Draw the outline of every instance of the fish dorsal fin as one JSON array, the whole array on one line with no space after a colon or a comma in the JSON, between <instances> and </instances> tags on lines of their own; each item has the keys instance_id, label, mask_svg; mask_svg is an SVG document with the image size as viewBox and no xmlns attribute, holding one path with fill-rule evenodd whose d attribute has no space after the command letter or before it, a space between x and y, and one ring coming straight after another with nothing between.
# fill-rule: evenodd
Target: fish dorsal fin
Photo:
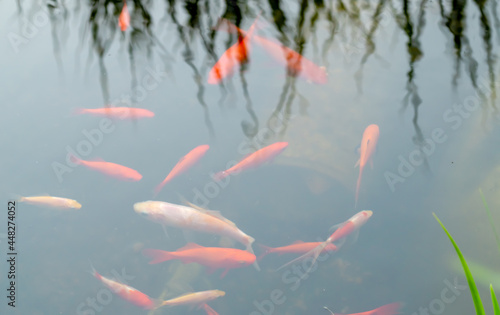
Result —
<instances>
[{"instance_id":1,"label":"fish dorsal fin","mask_svg":"<svg viewBox=\"0 0 500 315\"><path fill-rule=\"evenodd\" d=\"M186 204L190 207L194 208L194 209L199 211L205 214L212 216L221 220L229 224L234 227L236 227L236 224L233 222L224 217L220 212L220 211L215 210L211 210L205 209L194 204L184 199L185 204Z\"/></svg>"},{"instance_id":2,"label":"fish dorsal fin","mask_svg":"<svg viewBox=\"0 0 500 315\"><path fill-rule=\"evenodd\" d=\"M299 240L296 241L295 241L291 244L293 245L298 244L302 244L306 242Z\"/></svg>"},{"instance_id":3,"label":"fish dorsal fin","mask_svg":"<svg viewBox=\"0 0 500 315\"><path fill-rule=\"evenodd\" d=\"M190 243L192 242L188 243L184 246L178 249L177 251L183 251L187 250L196 249L204 248L204 247L195 243Z\"/></svg>"},{"instance_id":4,"label":"fish dorsal fin","mask_svg":"<svg viewBox=\"0 0 500 315\"><path fill-rule=\"evenodd\" d=\"M230 225L234 227L236 227L236 224L223 216L219 211L213 210L209 210L201 208L196 210L219 219Z\"/></svg>"},{"instance_id":5,"label":"fish dorsal fin","mask_svg":"<svg viewBox=\"0 0 500 315\"><path fill-rule=\"evenodd\" d=\"M88 161L97 162L106 162L102 159L103 158L98 157L94 158Z\"/></svg>"}]
</instances>

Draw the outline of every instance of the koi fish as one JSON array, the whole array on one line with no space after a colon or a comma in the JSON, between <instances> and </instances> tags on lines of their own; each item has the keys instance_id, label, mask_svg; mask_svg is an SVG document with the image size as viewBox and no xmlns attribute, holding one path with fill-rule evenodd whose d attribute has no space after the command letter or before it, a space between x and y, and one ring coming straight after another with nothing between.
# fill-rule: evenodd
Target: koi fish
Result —
<instances>
[{"instance_id":1,"label":"koi fish","mask_svg":"<svg viewBox=\"0 0 500 315\"><path fill-rule=\"evenodd\" d=\"M223 79L229 76L233 73L235 66L248 62L249 52L249 41L252 36L254 32L255 26L257 19L256 19L247 32L243 37L240 32L238 35L238 42L234 44L225 51L216 63L212 68L209 73L207 82L210 84L216 84L220 83Z\"/></svg>"},{"instance_id":2,"label":"koi fish","mask_svg":"<svg viewBox=\"0 0 500 315\"><path fill-rule=\"evenodd\" d=\"M285 150L288 145L288 142L277 142L258 150L255 152L249 155L240 162L234 166L224 171L219 172L213 176L216 180L220 180L232 174L238 173L245 170L257 167L274 158Z\"/></svg>"},{"instance_id":3,"label":"koi fish","mask_svg":"<svg viewBox=\"0 0 500 315\"><path fill-rule=\"evenodd\" d=\"M121 12L119 16L119 26L122 32L126 31L130 24L130 17L126 1L124 1L124 4Z\"/></svg>"},{"instance_id":4,"label":"koi fish","mask_svg":"<svg viewBox=\"0 0 500 315\"><path fill-rule=\"evenodd\" d=\"M292 76L300 76L309 81L314 83L323 84L327 83L328 79L326 71L324 67L320 67L297 52L287 47L276 41L271 40L261 36L254 35L250 38L264 49L279 63L288 69L288 74ZM231 32L235 30L244 35L247 33L228 21L226 21L229 26L229 31Z\"/></svg>"},{"instance_id":5,"label":"koi fish","mask_svg":"<svg viewBox=\"0 0 500 315\"><path fill-rule=\"evenodd\" d=\"M157 201L146 201L133 204L134 211L145 216L150 220L154 222L160 223L163 227L167 226L171 226L224 236L226 236L237 241L246 246L247 251L253 254L252 243L256 240L242 231L232 222L221 215L219 211L208 210L200 208L196 208ZM259 270L258 264L254 263L254 266Z\"/></svg>"},{"instance_id":6,"label":"koi fish","mask_svg":"<svg viewBox=\"0 0 500 315\"><path fill-rule=\"evenodd\" d=\"M47 207L53 208L68 209L79 209L83 206L75 200L65 198L49 196L47 195L45 196L19 197L19 202L24 202L29 204Z\"/></svg>"},{"instance_id":7,"label":"koi fish","mask_svg":"<svg viewBox=\"0 0 500 315\"><path fill-rule=\"evenodd\" d=\"M108 288L116 294L121 298L143 309L150 310L154 309L160 306L160 303L134 288L116 281L107 278L101 275L93 268L92 274L99 280Z\"/></svg>"},{"instance_id":8,"label":"koi fish","mask_svg":"<svg viewBox=\"0 0 500 315\"><path fill-rule=\"evenodd\" d=\"M110 107L106 108L100 108L92 109L80 108L75 110L75 114L89 114L94 116L107 117L124 120L129 119L145 118L149 118L154 117L154 113L146 109L141 108L119 107Z\"/></svg>"},{"instance_id":9,"label":"koi fish","mask_svg":"<svg viewBox=\"0 0 500 315\"><path fill-rule=\"evenodd\" d=\"M230 248L208 247L204 247L194 243L188 243L187 245L174 252L152 249L147 249L143 250L143 255L153 258L148 264L155 264L166 261L178 259L184 263L197 263L209 267L209 273L221 268L225 269L220 277L223 278L230 269L244 267L253 264L256 259L255 255L243 250Z\"/></svg>"},{"instance_id":10,"label":"koi fish","mask_svg":"<svg viewBox=\"0 0 500 315\"><path fill-rule=\"evenodd\" d=\"M191 293L185 294L175 298L168 300L164 301L160 306L171 306L186 305L190 305L197 306L198 308L202 307L207 302L223 296L225 295L225 292L220 290L208 290L206 291L202 291Z\"/></svg>"},{"instance_id":11,"label":"koi fish","mask_svg":"<svg viewBox=\"0 0 500 315\"><path fill-rule=\"evenodd\" d=\"M257 258L259 260L265 256L271 253L276 253L279 255L288 254L286 253L302 254L306 253L315 248L319 246L323 242L310 242L296 241L290 245L279 247L273 248L262 245L258 245L266 251ZM332 252L339 250L335 244L328 244L323 250L323 252Z\"/></svg>"},{"instance_id":12,"label":"koi fish","mask_svg":"<svg viewBox=\"0 0 500 315\"><path fill-rule=\"evenodd\" d=\"M360 147L360 158L355 166L359 165L359 174L356 187L355 204L356 209L357 205L361 181L362 173L365 166L368 160L373 168L373 163L372 158L375 150L379 135L379 127L375 124L371 124L364 131Z\"/></svg>"},{"instance_id":13,"label":"koi fish","mask_svg":"<svg viewBox=\"0 0 500 315\"><path fill-rule=\"evenodd\" d=\"M326 307L323 307L327 310L333 315L394 315L401 314L399 311L402 305L398 302L394 303L393 303L385 305L373 310L359 313L343 314L338 313L334 313Z\"/></svg>"},{"instance_id":14,"label":"koi fish","mask_svg":"<svg viewBox=\"0 0 500 315\"><path fill-rule=\"evenodd\" d=\"M195 163L201 159L209 148L209 145L200 145L192 150L178 161L178 162L164 180L156 187L154 191L156 196L161 190L165 184L175 177L179 175L187 170L192 167Z\"/></svg>"},{"instance_id":15,"label":"koi fish","mask_svg":"<svg viewBox=\"0 0 500 315\"><path fill-rule=\"evenodd\" d=\"M203 307L207 314L208 315L219 315L216 311L212 309L209 305L205 303L204 305L203 303Z\"/></svg>"},{"instance_id":16,"label":"koi fish","mask_svg":"<svg viewBox=\"0 0 500 315\"><path fill-rule=\"evenodd\" d=\"M121 180L130 181L138 181L143 177L140 173L133 169L117 164L101 160L87 161L79 159L72 154L70 157L73 163L84 166L88 168L116 178Z\"/></svg>"},{"instance_id":17,"label":"koi fish","mask_svg":"<svg viewBox=\"0 0 500 315\"><path fill-rule=\"evenodd\" d=\"M291 264L304 259L312 256L313 258L311 266L308 270L304 275L307 274L312 267L315 263L318 257L328 245L332 243L340 240L344 238L350 234L356 231L367 222L370 217L372 216L373 212L369 210L365 210L357 213L345 222L341 223L338 227L330 236L327 240L321 243L316 247L311 250L305 254L289 262L277 269L277 271Z\"/></svg>"},{"instance_id":18,"label":"koi fish","mask_svg":"<svg viewBox=\"0 0 500 315\"><path fill-rule=\"evenodd\" d=\"M327 83L327 76L325 68L318 66L308 59L297 52L285 46L278 42L256 35L252 39L259 45L265 49L274 59L287 68L289 75L293 77L301 76L305 79L314 83L323 84Z\"/></svg>"}]
</instances>

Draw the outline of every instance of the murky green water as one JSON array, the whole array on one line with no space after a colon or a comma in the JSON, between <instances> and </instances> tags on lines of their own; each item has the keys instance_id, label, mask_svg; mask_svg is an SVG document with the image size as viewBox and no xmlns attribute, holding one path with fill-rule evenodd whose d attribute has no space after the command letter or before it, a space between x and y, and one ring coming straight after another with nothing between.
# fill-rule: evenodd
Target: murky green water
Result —
<instances>
[{"instance_id":1,"label":"murky green water","mask_svg":"<svg viewBox=\"0 0 500 315\"><path fill-rule=\"evenodd\" d=\"M499 223L498 75L497 52L500 39L498 9L495 1L418 1L409 4L405 1L224 2L214 1L128 1L131 25L124 33L117 27L123 1L59 2L1 2L2 94L0 184L4 210L0 217L2 314L145 314L149 313L112 294L89 273L92 264L104 277L117 277L153 298L171 298L186 292L219 289L227 294L208 304L220 314L329 314L323 307L347 314L363 312L394 302L402 302L401 314L405 314L473 314L473 304L462 273L455 270L456 255L431 213L435 211L454 236L467 258L491 269L491 281L497 287L499 253L478 190L481 186L492 210L495 223ZM300 280L292 267L275 272L278 267L297 256L268 255L260 262L261 272L251 267L231 270L226 277L206 273L204 267L172 261L150 266L141 252L145 247L173 251L192 241L205 246L242 246L216 236L168 227L168 238L160 226L135 214L132 204L152 199L181 204L180 195L197 204L216 209L255 239L254 250L261 254L258 244L276 247L298 241L324 241L331 233L328 229L366 208L373 211L372 219L336 253L319 263L305 279ZM256 34L290 48L325 70L328 75L326 84L312 83L305 72L293 74L264 47L252 42L246 63L234 68L234 74L215 85L207 83L209 71L229 47L238 42L238 35L216 25L223 17L246 31L260 13ZM20 195L28 196L46 194L76 199L84 206L80 210L62 211L21 204L16 207L16 308L8 307L8 275L7 202ZM278 141L288 141L288 148L271 162L217 184L210 176L254 151ZM86 159L100 158L136 169L144 176L139 182L120 181L66 162L71 151ZM360 156L356 153L366 126L377 123L381 131L372 165L364 168L357 209L354 203L359 168L352 168ZM107 105L138 107L153 111L156 117L124 121L74 114L77 108L99 108ZM187 172L171 181L155 199L152 192L182 156L201 143L211 145L206 155ZM203 310L181 307L160 309L149 314L205 314ZM486 279L477 282L487 308L491 307Z\"/></svg>"}]
</instances>

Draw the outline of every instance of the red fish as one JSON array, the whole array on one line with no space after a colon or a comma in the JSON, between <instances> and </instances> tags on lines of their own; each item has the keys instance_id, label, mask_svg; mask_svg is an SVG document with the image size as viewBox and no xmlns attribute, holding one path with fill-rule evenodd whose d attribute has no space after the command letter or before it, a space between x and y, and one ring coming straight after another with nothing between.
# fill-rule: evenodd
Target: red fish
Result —
<instances>
[{"instance_id":1,"label":"red fish","mask_svg":"<svg viewBox=\"0 0 500 315\"><path fill-rule=\"evenodd\" d=\"M212 309L209 305L205 303L203 306L204 310L206 311L207 315L219 315L216 311Z\"/></svg>"},{"instance_id":2,"label":"red fish","mask_svg":"<svg viewBox=\"0 0 500 315\"><path fill-rule=\"evenodd\" d=\"M287 47L276 41L268 39L264 37L256 35L252 35L251 40L252 40L263 48L279 63L288 69L288 74L292 76L300 76L309 81L320 84L325 84L328 80L326 71L324 67L320 67L315 64L314 63L297 52ZM227 21L226 21L229 26L229 32L236 31L244 35L245 35L245 31L241 30L236 26Z\"/></svg>"},{"instance_id":3,"label":"red fish","mask_svg":"<svg viewBox=\"0 0 500 315\"><path fill-rule=\"evenodd\" d=\"M134 288L116 281L106 278L101 275L93 268L92 274L99 280L107 287L112 291L123 299L143 309L150 310L157 308L160 304L155 300L143 293Z\"/></svg>"},{"instance_id":4,"label":"red fish","mask_svg":"<svg viewBox=\"0 0 500 315\"><path fill-rule=\"evenodd\" d=\"M302 254L306 253L315 248L319 246L323 242L309 242L297 241L287 246L273 248L262 245L258 245L266 251L257 258L259 260L265 256L271 253L276 253L279 255L290 253L298 254ZM333 244L328 244L322 251L334 251L338 250L337 246Z\"/></svg>"},{"instance_id":5,"label":"red fish","mask_svg":"<svg viewBox=\"0 0 500 315\"><path fill-rule=\"evenodd\" d=\"M214 179L220 180L232 174L238 173L245 170L257 167L274 158L286 149L288 142L277 142L258 150L255 152L249 155L240 162L234 166L224 171L222 171L214 175Z\"/></svg>"},{"instance_id":6,"label":"red fish","mask_svg":"<svg viewBox=\"0 0 500 315\"><path fill-rule=\"evenodd\" d=\"M109 108L104 108L88 109L84 108L76 109L75 112L77 114L89 114L95 116L108 117L116 119L120 119L124 120L126 119L149 118L154 117L154 113L146 109L139 108L121 107L107 107Z\"/></svg>"},{"instance_id":7,"label":"red fish","mask_svg":"<svg viewBox=\"0 0 500 315\"><path fill-rule=\"evenodd\" d=\"M316 247L311 250L305 254L293 260L277 269L279 270L291 264L304 259L308 257L313 257L312 263L310 268L304 275L308 273L316 261L318 257L328 245L336 241L340 240L344 238L353 232L357 230L366 223L371 216L372 216L373 212L369 210L365 210L357 213L345 222L341 223L338 227L330 236L326 241L321 243Z\"/></svg>"},{"instance_id":8,"label":"red fish","mask_svg":"<svg viewBox=\"0 0 500 315\"><path fill-rule=\"evenodd\" d=\"M130 24L130 17L126 1L124 1L124 4L121 12L119 16L119 26L122 32L126 31Z\"/></svg>"},{"instance_id":9,"label":"red fish","mask_svg":"<svg viewBox=\"0 0 500 315\"><path fill-rule=\"evenodd\" d=\"M368 160L373 168L372 158L376 148L377 143L379 136L379 127L374 124L370 124L365 130L363 134L361 143L360 148L360 158L355 166L359 165L359 174L356 187L355 204L356 209L357 205L361 181L362 173L365 166Z\"/></svg>"},{"instance_id":10,"label":"red fish","mask_svg":"<svg viewBox=\"0 0 500 315\"><path fill-rule=\"evenodd\" d=\"M212 68L209 73L207 82L210 84L218 84L225 78L233 74L234 68L239 65L247 62L249 54L249 41L254 32L255 26L257 19L256 19L249 29L246 35L242 36L240 32L239 35L238 42L234 44L225 51L216 63Z\"/></svg>"},{"instance_id":11,"label":"red fish","mask_svg":"<svg viewBox=\"0 0 500 315\"><path fill-rule=\"evenodd\" d=\"M128 181L137 181L141 180L142 176L140 173L133 169L117 164L100 160L88 161L82 160L72 155L71 159L75 164L82 165L88 168L118 179Z\"/></svg>"},{"instance_id":12,"label":"red fish","mask_svg":"<svg viewBox=\"0 0 500 315\"><path fill-rule=\"evenodd\" d=\"M253 264L256 259L255 255L243 250L230 248L204 247L194 243L188 243L187 245L174 252L152 249L147 249L143 250L143 255L153 258L148 264L154 264L170 260L179 260L185 263L196 263L209 267L209 274L217 269L225 269L221 276L221 278L225 276L230 269L244 267Z\"/></svg>"},{"instance_id":13,"label":"red fish","mask_svg":"<svg viewBox=\"0 0 500 315\"><path fill-rule=\"evenodd\" d=\"M200 145L192 150L178 161L178 162L167 176L155 189L155 196L160 192L164 185L168 182L173 178L179 175L187 170L191 167L200 159L201 159L209 148L209 145Z\"/></svg>"},{"instance_id":14,"label":"red fish","mask_svg":"<svg viewBox=\"0 0 500 315\"><path fill-rule=\"evenodd\" d=\"M394 303L393 303L382 306L376 309L364 312L347 314L333 313L332 311L325 307L325 309L329 311L332 315L394 315L401 314L399 311L402 305L398 302Z\"/></svg>"}]
</instances>

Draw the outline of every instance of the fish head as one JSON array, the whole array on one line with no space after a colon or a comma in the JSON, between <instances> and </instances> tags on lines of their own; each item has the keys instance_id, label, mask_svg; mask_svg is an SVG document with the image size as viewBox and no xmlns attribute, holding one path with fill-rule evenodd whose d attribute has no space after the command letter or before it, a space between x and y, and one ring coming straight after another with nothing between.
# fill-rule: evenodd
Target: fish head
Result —
<instances>
[{"instance_id":1,"label":"fish head","mask_svg":"<svg viewBox=\"0 0 500 315\"><path fill-rule=\"evenodd\" d=\"M135 171L136 172L130 172L126 174L125 175L126 178L131 181L138 181L142 179L142 175L139 173Z\"/></svg>"},{"instance_id":2,"label":"fish head","mask_svg":"<svg viewBox=\"0 0 500 315\"><path fill-rule=\"evenodd\" d=\"M225 291L218 290L214 290L214 292L217 297L221 297L225 295Z\"/></svg>"},{"instance_id":3,"label":"fish head","mask_svg":"<svg viewBox=\"0 0 500 315\"><path fill-rule=\"evenodd\" d=\"M154 201L144 201L146 202L141 202L135 203L133 207L135 212L149 219L154 221L157 215L158 211L158 202Z\"/></svg>"},{"instance_id":4,"label":"fish head","mask_svg":"<svg viewBox=\"0 0 500 315\"><path fill-rule=\"evenodd\" d=\"M253 254L247 251L241 251L241 253L239 253L236 259L236 260L238 267L242 267L247 266L253 264L256 260L256 256Z\"/></svg>"},{"instance_id":5,"label":"fish head","mask_svg":"<svg viewBox=\"0 0 500 315\"><path fill-rule=\"evenodd\" d=\"M369 210L363 210L354 215L350 220L354 225L358 228L365 224L373 214L373 211Z\"/></svg>"},{"instance_id":6,"label":"fish head","mask_svg":"<svg viewBox=\"0 0 500 315\"><path fill-rule=\"evenodd\" d=\"M75 200L71 200L70 205L71 208L75 209L79 209L83 206L80 203Z\"/></svg>"}]
</instances>

